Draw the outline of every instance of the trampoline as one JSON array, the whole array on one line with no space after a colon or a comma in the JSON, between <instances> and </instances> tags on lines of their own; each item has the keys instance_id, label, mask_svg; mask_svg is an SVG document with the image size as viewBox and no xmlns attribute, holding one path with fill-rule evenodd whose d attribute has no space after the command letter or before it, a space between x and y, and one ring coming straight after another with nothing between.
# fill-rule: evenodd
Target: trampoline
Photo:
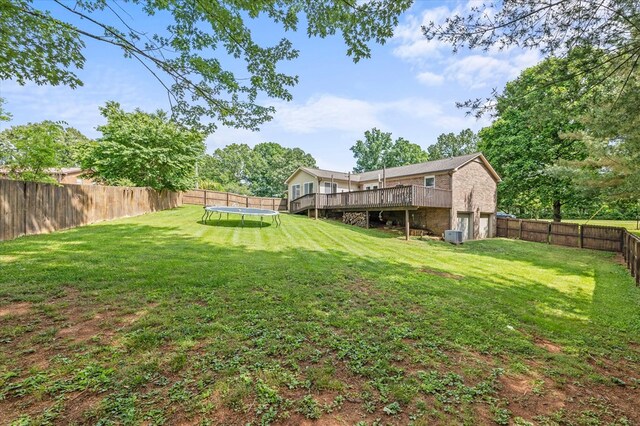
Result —
<instances>
[{"instance_id":1,"label":"trampoline","mask_svg":"<svg viewBox=\"0 0 640 426\"><path fill-rule=\"evenodd\" d=\"M206 223L215 213L219 213L218 222L220 222L222 215L226 213L228 218L229 214L240 215L241 217L241 225L244 226L244 220L245 216L260 216L260 226L262 229L263 222L263 218L270 216L272 217L272 223L275 223L277 227L281 225L281 221L279 217L279 212L277 211L267 209L242 207L214 206L207 206L202 217L202 223Z\"/></svg>"}]
</instances>

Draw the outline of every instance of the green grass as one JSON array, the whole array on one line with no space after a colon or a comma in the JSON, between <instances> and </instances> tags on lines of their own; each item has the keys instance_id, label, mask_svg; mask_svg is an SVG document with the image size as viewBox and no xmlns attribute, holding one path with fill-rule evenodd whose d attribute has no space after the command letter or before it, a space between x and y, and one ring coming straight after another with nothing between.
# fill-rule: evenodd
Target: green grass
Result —
<instances>
[{"instance_id":1,"label":"green grass","mask_svg":"<svg viewBox=\"0 0 640 426\"><path fill-rule=\"evenodd\" d=\"M346 226L335 222L284 215L281 227L239 227L237 222L199 224L201 208L189 206L169 211L0 243L0 380L0 423L31 424L59 423L144 424L209 423L241 424L298 423L317 418L344 424L472 424L485 423L588 424L638 422L640 339L640 290L612 254L500 239L471 242L456 247L442 242L414 240L406 242L398 235Z\"/></svg>"}]
</instances>

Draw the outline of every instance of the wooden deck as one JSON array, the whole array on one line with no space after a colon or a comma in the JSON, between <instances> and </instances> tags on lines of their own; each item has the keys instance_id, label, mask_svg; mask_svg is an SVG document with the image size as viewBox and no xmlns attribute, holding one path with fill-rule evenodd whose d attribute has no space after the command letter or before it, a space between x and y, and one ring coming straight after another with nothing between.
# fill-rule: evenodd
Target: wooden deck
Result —
<instances>
[{"instance_id":1,"label":"wooden deck","mask_svg":"<svg viewBox=\"0 0 640 426\"><path fill-rule=\"evenodd\" d=\"M451 191L421 186L414 185L380 189L324 194L308 194L291 201L289 207L292 214L312 209L329 210L409 210L421 207L429 207L450 208L452 201Z\"/></svg>"}]
</instances>

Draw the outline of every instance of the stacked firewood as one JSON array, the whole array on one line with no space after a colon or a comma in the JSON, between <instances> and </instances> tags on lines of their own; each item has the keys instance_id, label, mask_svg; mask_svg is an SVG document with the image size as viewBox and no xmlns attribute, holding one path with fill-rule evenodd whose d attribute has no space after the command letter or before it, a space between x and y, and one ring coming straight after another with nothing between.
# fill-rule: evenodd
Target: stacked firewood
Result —
<instances>
[{"instance_id":1,"label":"stacked firewood","mask_svg":"<svg viewBox=\"0 0 640 426\"><path fill-rule=\"evenodd\" d=\"M361 227L366 227L367 220L366 213L362 212L345 212L342 219L343 223L344 223Z\"/></svg>"}]
</instances>

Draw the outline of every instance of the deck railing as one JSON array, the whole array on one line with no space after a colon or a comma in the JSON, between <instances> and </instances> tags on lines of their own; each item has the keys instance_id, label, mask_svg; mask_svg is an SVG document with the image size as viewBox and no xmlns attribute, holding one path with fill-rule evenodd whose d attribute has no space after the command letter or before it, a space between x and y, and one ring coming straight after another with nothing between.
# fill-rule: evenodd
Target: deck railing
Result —
<instances>
[{"instance_id":1,"label":"deck railing","mask_svg":"<svg viewBox=\"0 0 640 426\"><path fill-rule=\"evenodd\" d=\"M451 191L415 185L380 189L354 191L348 192L324 194L308 194L291 201L290 212L296 212L312 208L325 209L382 209L405 207L434 207L451 208Z\"/></svg>"}]
</instances>

